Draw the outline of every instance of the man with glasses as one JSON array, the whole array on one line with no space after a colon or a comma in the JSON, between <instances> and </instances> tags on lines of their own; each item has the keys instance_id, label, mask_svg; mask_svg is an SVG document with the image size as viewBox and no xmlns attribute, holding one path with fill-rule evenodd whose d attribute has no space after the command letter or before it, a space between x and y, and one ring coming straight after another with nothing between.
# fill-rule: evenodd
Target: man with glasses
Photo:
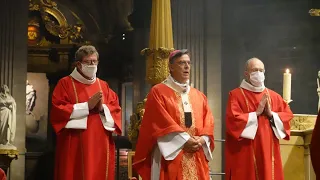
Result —
<instances>
[{"instance_id":1,"label":"man with glasses","mask_svg":"<svg viewBox=\"0 0 320 180\"><path fill-rule=\"evenodd\" d=\"M232 90L229 94L229 98L226 111L226 146L225 150L226 160L226 166L225 171L227 180L279 180L283 180L284 178L281 160L279 140L284 139L288 140L290 137L290 120L294 117L289 107L279 94L265 87L264 83L265 77L265 70L263 62L256 58L252 58L247 61L244 74L245 78L242 82L239 88Z\"/></svg>"},{"instance_id":2,"label":"man with glasses","mask_svg":"<svg viewBox=\"0 0 320 180\"><path fill-rule=\"evenodd\" d=\"M59 81L53 92L52 99L52 105L50 121L57 135L55 171L55 180L114 180L115 166L115 145L112 138L112 131L121 135L121 110L116 93L110 89L107 83L96 77L97 68L99 55L94 46L82 46L77 51L75 55L76 67L70 75L63 78Z\"/></svg>"},{"instance_id":3,"label":"man with glasses","mask_svg":"<svg viewBox=\"0 0 320 180\"><path fill-rule=\"evenodd\" d=\"M187 50L174 50L169 57L169 64L170 76L161 83L152 87L148 95L145 107L145 111L139 132L133 167L143 179L159 180L180 179L196 180L197 179L206 180L210 179L208 161L212 160L212 152L214 147L213 134L214 129L213 118L211 111L208 105L206 96L195 88L190 87L189 83L191 63L189 54Z\"/></svg>"}]
</instances>

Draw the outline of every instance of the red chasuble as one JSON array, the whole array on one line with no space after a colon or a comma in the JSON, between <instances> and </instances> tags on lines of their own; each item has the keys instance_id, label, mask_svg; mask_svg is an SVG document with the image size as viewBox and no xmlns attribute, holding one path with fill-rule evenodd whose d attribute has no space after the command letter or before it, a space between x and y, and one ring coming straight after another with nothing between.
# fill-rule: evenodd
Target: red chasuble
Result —
<instances>
[{"instance_id":1,"label":"red chasuble","mask_svg":"<svg viewBox=\"0 0 320 180\"><path fill-rule=\"evenodd\" d=\"M288 140L290 136L290 125L289 121L293 118L293 114L287 104L283 100L281 96L272 90L266 89L262 92L254 92L239 88L232 90L229 94L226 116L226 146L225 150L226 160L226 166L225 170L226 174L226 180L283 180L284 178L281 159L279 140L275 135L271 127L271 124L266 116L258 116L258 126L256 134L253 140L240 137L245 128L249 117L249 112L255 112L258 106L260 101L265 93L268 93L271 98L271 110L279 115L284 127L286 137L284 139Z\"/></svg>"},{"instance_id":2,"label":"red chasuble","mask_svg":"<svg viewBox=\"0 0 320 180\"><path fill-rule=\"evenodd\" d=\"M314 171L317 177L317 179L320 179L319 176L320 178L320 111L319 111L316 122L315 126L313 131L312 138L310 146L310 151L311 159Z\"/></svg>"},{"instance_id":3,"label":"red chasuble","mask_svg":"<svg viewBox=\"0 0 320 180\"><path fill-rule=\"evenodd\" d=\"M186 132L191 136L198 136L207 135L210 139L210 149L213 150L214 146L213 131L214 127L212 114L208 106L206 96L199 91L193 88L191 88L188 95L192 111L192 124L190 128L186 128L185 123L184 114L181 95L177 93L166 85L162 83L154 86L148 95L145 107L145 112L140 129L137 143L133 166L143 180L150 180L151 176L152 152L157 144L157 139L170 133L177 132ZM209 171L208 162L202 148L197 153L187 153L182 150L174 160L165 160L162 156L161 160L160 180L193 180L197 179L205 180L209 180Z\"/></svg>"},{"instance_id":4,"label":"red chasuble","mask_svg":"<svg viewBox=\"0 0 320 180\"><path fill-rule=\"evenodd\" d=\"M98 79L92 84L84 84L68 76L61 79L58 83L53 93L52 100L51 118L50 119L57 136L55 171L55 180L114 180L115 162L115 145L112 139L112 133L104 129L99 113L89 113L87 120L87 129L83 130L77 129L68 129L64 128L68 122L73 111L73 105L77 103L87 102L89 98L99 91L103 91L103 103L107 105L114 120L116 130L114 131L118 134L121 134L121 112L116 93L111 90L106 82Z\"/></svg>"}]
</instances>

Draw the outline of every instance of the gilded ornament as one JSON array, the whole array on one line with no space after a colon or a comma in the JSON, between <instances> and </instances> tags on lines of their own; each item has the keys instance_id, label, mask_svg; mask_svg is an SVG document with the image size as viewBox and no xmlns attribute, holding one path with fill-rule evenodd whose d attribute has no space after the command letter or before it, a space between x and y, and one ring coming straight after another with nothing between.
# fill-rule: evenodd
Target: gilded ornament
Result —
<instances>
[{"instance_id":1,"label":"gilded ornament","mask_svg":"<svg viewBox=\"0 0 320 180\"><path fill-rule=\"evenodd\" d=\"M59 37L61 39L69 38L72 42L81 43L85 42L84 41L83 34L84 26L82 23L78 23L74 25L69 25L65 17L62 12L58 9L57 3L51 0L40 0L40 2L39 2L35 0L29 0L29 10L32 11L40 11L42 20L44 21L45 28L49 31L48 32L55 36ZM32 32L29 36L33 36Z\"/></svg>"},{"instance_id":2,"label":"gilded ornament","mask_svg":"<svg viewBox=\"0 0 320 180\"><path fill-rule=\"evenodd\" d=\"M57 7L57 3L51 0L41 0L42 5L52 8L53 7Z\"/></svg>"},{"instance_id":3,"label":"gilded ornament","mask_svg":"<svg viewBox=\"0 0 320 180\"><path fill-rule=\"evenodd\" d=\"M310 15L313 16L320 16L320 9L310 9L309 12Z\"/></svg>"},{"instance_id":4,"label":"gilded ornament","mask_svg":"<svg viewBox=\"0 0 320 180\"><path fill-rule=\"evenodd\" d=\"M165 48L161 47L157 49L152 49L146 48L141 51L141 54L147 56L146 68L146 81L153 85L160 83L167 78L168 74L169 76L168 60L170 53L175 50L172 48Z\"/></svg>"},{"instance_id":5,"label":"gilded ornament","mask_svg":"<svg viewBox=\"0 0 320 180\"><path fill-rule=\"evenodd\" d=\"M19 151L18 150L8 149L0 149L0 154L2 155L6 155L11 158L16 159L18 159Z\"/></svg>"},{"instance_id":6,"label":"gilded ornament","mask_svg":"<svg viewBox=\"0 0 320 180\"><path fill-rule=\"evenodd\" d=\"M45 37L41 38L43 39L36 45L43 46L50 46L51 44L51 42L47 41Z\"/></svg>"},{"instance_id":7,"label":"gilded ornament","mask_svg":"<svg viewBox=\"0 0 320 180\"><path fill-rule=\"evenodd\" d=\"M29 0L29 10L32 11L39 11L40 9L39 5L38 4L34 4L31 0Z\"/></svg>"},{"instance_id":8,"label":"gilded ornament","mask_svg":"<svg viewBox=\"0 0 320 180\"><path fill-rule=\"evenodd\" d=\"M294 118L291 121L291 130L308 130L313 129L316 121L316 115L297 114L294 114Z\"/></svg>"},{"instance_id":9,"label":"gilded ornament","mask_svg":"<svg viewBox=\"0 0 320 180\"><path fill-rule=\"evenodd\" d=\"M147 99L146 98L142 101L144 102L139 102L137 105L136 111L132 116L131 114L130 120L130 124L128 128L128 135L129 139L131 142L135 142L137 140L139 133L140 126L142 121L145 110L144 108L145 104L145 103Z\"/></svg>"}]
</instances>

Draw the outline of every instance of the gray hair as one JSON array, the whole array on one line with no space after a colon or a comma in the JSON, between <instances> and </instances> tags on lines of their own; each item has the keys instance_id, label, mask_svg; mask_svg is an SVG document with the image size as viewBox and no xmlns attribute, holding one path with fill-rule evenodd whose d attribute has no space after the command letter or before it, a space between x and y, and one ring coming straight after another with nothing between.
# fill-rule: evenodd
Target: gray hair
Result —
<instances>
[{"instance_id":1,"label":"gray hair","mask_svg":"<svg viewBox=\"0 0 320 180\"><path fill-rule=\"evenodd\" d=\"M76 51L75 56L75 60L78 61L82 61L82 59L86 56L95 54L99 60L99 56L98 52L94 46L90 45L85 45L83 46L82 46Z\"/></svg>"},{"instance_id":2,"label":"gray hair","mask_svg":"<svg viewBox=\"0 0 320 180\"><path fill-rule=\"evenodd\" d=\"M173 64L176 59L181 57L182 56L186 54L189 55L189 51L187 49L184 49L180 50L176 50L171 53L169 57L169 63L172 64Z\"/></svg>"},{"instance_id":3,"label":"gray hair","mask_svg":"<svg viewBox=\"0 0 320 180\"><path fill-rule=\"evenodd\" d=\"M249 65L251 61L256 60L262 61L261 60L255 57L251 58L250 59L246 61L245 66L245 71L248 71Z\"/></svg>"}]
</instances>

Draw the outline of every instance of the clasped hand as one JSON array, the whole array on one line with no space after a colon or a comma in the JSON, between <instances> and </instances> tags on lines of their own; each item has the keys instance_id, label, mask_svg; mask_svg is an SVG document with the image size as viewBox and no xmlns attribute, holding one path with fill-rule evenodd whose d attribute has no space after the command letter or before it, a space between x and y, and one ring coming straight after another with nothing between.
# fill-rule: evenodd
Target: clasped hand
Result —
<instances>
[{"instance_id":1,"label":"clasped hand","mask_svg":"<svg viewBox=\"0 0 320 180\"><path fill-rule=\"evenodd\" d=\"M88 101L88 106L89 110L92 110L96 108L100 111L102 111L103 107L102 106L102 92L100 91L96 93L91 97L90 98Z\"/></svg>"},{"instance_id":2,"label":"clasped hand","mask_svg":"<svg viewBox=\"0 0 320 180\"><path fill-rule=\"evenodd\" d=\"M193 153L199 150L205 142L203 138L198 136L192 136L194 137L190 137L188 141L184 144L184 148L183 149L184 151L189 153Z\"/></svg>"},{"instance_id":3,"label":"clasped hand","mask_svg":"<svg viewBox=\"0 0 320 180\"><path fill-rule=\"evenodd\" d=\"M272 114L270 102L270 98L268 94L266 92L266 95L265 93L259 103L258 107L256 111L257 116L261 115L262 114L263 114L269 117L272 117Z\"/></svg>"}]
</instances>

